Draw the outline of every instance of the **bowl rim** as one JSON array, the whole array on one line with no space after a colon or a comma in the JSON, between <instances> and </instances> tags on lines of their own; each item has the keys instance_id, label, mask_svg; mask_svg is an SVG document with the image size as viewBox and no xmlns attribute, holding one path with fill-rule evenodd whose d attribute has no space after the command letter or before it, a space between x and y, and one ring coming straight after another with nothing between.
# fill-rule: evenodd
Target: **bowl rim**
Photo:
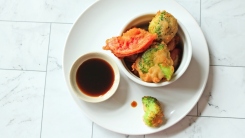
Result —
<instances>
[{"instance_id":1,"label":"bowl rim","mask_svg":"<svg viewBox=\"0 0 245 138\"><path fill-rule=\"evenodd\" d=\"M101 102L105 101L114 95L115 91L116 92L120 82L120 73L119 68L115 60L107 54L103 52L95 51L91 52L89 52L82 55L78 58L74 62L70 69L69 84L72 89L72 92L80 99L86 102L95 103ZM94 58L98 58L105 61L106 62L110 65L114 72L114 81L110 89L104 95L95 97L84 94L78 87L76 83L76 73L78 68L81 64L89 59L93 59Z\"/></svg>"},{"instance_id":2,"label":"bowl rim","mask_svg":"<svg viewBox=\"0 0 245 138\"><path fill-rule=\"evenodd\" d=\"M128 77L135 82L141 85L149 87L158 87L165 86L171 84L180 78L186 71L189 66L190 63L192 58L192 46L191 39L189 33L182 23L177 19L178 25L178 32L177 32L180 36L182 40L183 44L183 52L181 62L178 68L174 73L173 76L170 81L164 81L157 83L143 82L140 78L135 75L127 68L123 59L118 59L120 60L119 63L120 67L122 70L126 75ZM145 14L137 17L132 20L122 29L122 33L127 29L130 23L134 22L137 18L142 18L140 17L152 15L152 13L148 13L150 14ZM184 61L186 62L183 62Z\"/></svg>"}]
</instances>

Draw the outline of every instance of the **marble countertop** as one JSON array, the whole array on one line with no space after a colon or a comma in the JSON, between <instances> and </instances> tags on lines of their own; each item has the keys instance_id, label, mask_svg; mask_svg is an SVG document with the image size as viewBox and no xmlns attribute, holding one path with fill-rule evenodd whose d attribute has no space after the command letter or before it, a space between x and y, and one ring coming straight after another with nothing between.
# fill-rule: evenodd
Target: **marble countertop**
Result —
<instances>
[{"instance_id":1,"label":"marble countertop","mask_svg":"<svg viewBox=\"0 0 245 138\"><path fill-rule=\"evenodd\" d=\"M245 112L244 108L245 104L245 54L244 50L245 40L245 0L175 0L189 11L198 23L202 30L206 38L210 54L210 68L208 81L202 96L190 113L179 122L166 130L156 133L148 135L125 135L112 132L101 127L87 118L77 106L69 94L64 81L62 70L62 57L65 40L73 24L79 15L90 5L96 0L16 0L0 0L0 91L0 138L126 138L215 138L219 137L226 138L245 138Z\"/></svg>"}]
</instances>

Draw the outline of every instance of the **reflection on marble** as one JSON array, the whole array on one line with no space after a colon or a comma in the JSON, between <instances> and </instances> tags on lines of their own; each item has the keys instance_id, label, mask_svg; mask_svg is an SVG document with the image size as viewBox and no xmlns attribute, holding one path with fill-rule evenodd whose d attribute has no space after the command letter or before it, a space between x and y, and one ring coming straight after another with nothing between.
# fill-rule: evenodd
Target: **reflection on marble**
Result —
<instances>
[{"instance_id":1,"label":"reflection on marble","mask_svg":"<svg viewBox=\"0 0 245 138\"><path fill-rule=\"evenodd\" d=\"M43 115L42 132L41 136L45 138L48 137L66 138L70 137L74 138L79 137L91 137L92 133L92 122L85 116L77 105L76 105L68 91L63 77L62 66L62 55L66 38L70 29L71 29L71 25L66 25L52 24L51 29L51 38L49 50L48 64L47 73L45 94Z\"/></svg>"},{"instance_id":2,"label":"reflection on marble","mask_svg":"<svg viewBox=\"0 0 245 138\"><path fill-rule=\"evenodd\" d=\"M42 114L43 100L45 77L45 73L43 72L21 71L5 70L0 70L0 129L0 137L2 138L23 137L40 138L41 120Z\"/></svg>"},{"instance_id":3,"label":"reflection on marble","mask_svg":"<svg viewBox=\"0 0 245 138\"><path fill-rule=\"evenodd\" d=\"M13 22L0 22L0 37L2 41L0 41L0 47L1 51L0 60L0 68L5 69L31 70L45 71L46 69L47 55L49 39L50 26L49 24L39 23L33 23Z\"/></svg>"},{"instance_id":4,"label":"reflection on marble","mask_svg":"<svg viewBox=\"0 0 245 138\"><path fill-rule=\"evenodd\" d=\"M244 9L245 5L245 1L239 0L234 1L230 1L212 0L214 1L206 0L202 0L202 10L201 14L202 19L201 22L201 26L205 35L207 39L210 50L211 65L216 65L239 66L245 66L245 61L244 63L245 56L245 52L241 52L242 49L244 49L245 37L245 26L244 28L245 20L245 11Z\"/></svg>"}]
</instances>

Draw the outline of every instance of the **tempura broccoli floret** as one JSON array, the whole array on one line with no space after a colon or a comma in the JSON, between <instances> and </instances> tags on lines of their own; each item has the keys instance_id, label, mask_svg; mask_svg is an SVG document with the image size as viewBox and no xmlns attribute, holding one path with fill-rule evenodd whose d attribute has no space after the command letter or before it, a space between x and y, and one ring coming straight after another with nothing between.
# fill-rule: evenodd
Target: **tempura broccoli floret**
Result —
<instances>
[{"instance_id":1,"label":"tempura broccoli floret","mask_svg":"<svg viewBox=\"0 0 245 138\"><path fill-rule=\"evenodd\" d=\"M174 37L178 30L178 26L177 19L171 14L165 11L159 12L161 11L158 11L154 18L151 21L149 25L148 29L150 33L156 33L158 36L157 40L164 41L166 44L171 41L172 38Z\"/></svg>"},{"instance_id":2,"label":"tempura broccoli floret","mask_svg":"<svg viewBox=\"0 0 245 138\"><path fill-rule=\"evenodd\" d=\"M168 81L171 79L174 72L173 61L170 56L170 54L169 50L166 45L167 44L161 43L155 43L146 51L141 55L143 56L138 57L134 64L132 66L133 70L135 70L138 72L139 76L143 81L148 82L152 82L156 83L161 81L163 78L167 80Z\"/></svg>"},{"instance_id":3,"label":"tempura broccoli floret","mask_svg":"<svg viewBox=\"0 0 245 138\"><path fill-rule=\"evenodd\" d=\"M154 127L159 127L163 122L163 117L164 115L161 107L159 102L156 98L149 96L146 96L142 97L143 108L145 112L143 118L143 120L147 126Z\"/></svg>"}]
</instances>

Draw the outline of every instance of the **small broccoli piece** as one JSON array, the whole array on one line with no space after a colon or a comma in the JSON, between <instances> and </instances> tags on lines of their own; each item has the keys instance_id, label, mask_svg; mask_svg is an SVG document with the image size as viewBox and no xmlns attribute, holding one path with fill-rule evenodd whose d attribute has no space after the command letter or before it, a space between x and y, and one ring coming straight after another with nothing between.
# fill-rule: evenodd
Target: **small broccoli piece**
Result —
<instances>
[{"instance_id":1,"label":"small broccoli piece","mask_svg":"<svg viewBox=\"0 0 245 138\"><path fill-rule=\"evenodd\" d=\"M132 67L134 70L138 71L139 77L144 81L148 82L152 82L156 83L161 81L164 77L168 82L171 79L174 72L173 61L170 56L170 54L169 50L166 45L167 44L161 43L155 43L146 51L136 60Z\"/></svg>"},{"instance_id":2,"label":"small broccoli piece","mask_svg":"<svg viewBox=\"0 0 245 138\"><path fill-rule=\"evenodd\" d=\"M164 46L163 44L159 44L158 46L154 47L153 47L149 49L145 52L144 53L142 56L142 58L141 58L142 60L140 60L139 64L141 68L140 68L143 73L147 73L150 67L154 66L154 57L156 56L153 54L160 50L162 50Z\"/></svg>"},{"instance_id":3,"label":"small broccoli piece","mask_svg":"<svg viewBox=\"0 0 245 138\"><path fill-rule=\"evenodd\" d=\"M143 115L143 120L147 126L154 127L159 127L163 122L163 117L164 115L161 107L159 102L156 98L149 96L145 96L143 97L142 98L143 108L145 112L144 117Z\"/></svg>"},{"instance_id":4,"label":"small broccoli piece","mask_svg":"<svg viewBox=\"0 0 245 138\"><path fill-rule=\"evenodd\" d=\"M159 64L159 66L161 70L165 76L166 79L169 80L171 79L173 73L173 69L172 66L170 66L164 67L163 64Z\"/></svg>"},{"instance_id":5,"label":"small broccoli piece","mask_svg":"<svg viewBox=\"0 0 245 138\"><path fill-rule=\"evenodd\" d=\"M158 11L155 16L151 21L149 25L148 29L150 33L154 33L157 34L158 38L156 38L160 41L164 41L166 44L174 37L178 30L178 26L177 19L171 14L166 11L161 11L163 12Z\"/></svg>"}]
</instances>

